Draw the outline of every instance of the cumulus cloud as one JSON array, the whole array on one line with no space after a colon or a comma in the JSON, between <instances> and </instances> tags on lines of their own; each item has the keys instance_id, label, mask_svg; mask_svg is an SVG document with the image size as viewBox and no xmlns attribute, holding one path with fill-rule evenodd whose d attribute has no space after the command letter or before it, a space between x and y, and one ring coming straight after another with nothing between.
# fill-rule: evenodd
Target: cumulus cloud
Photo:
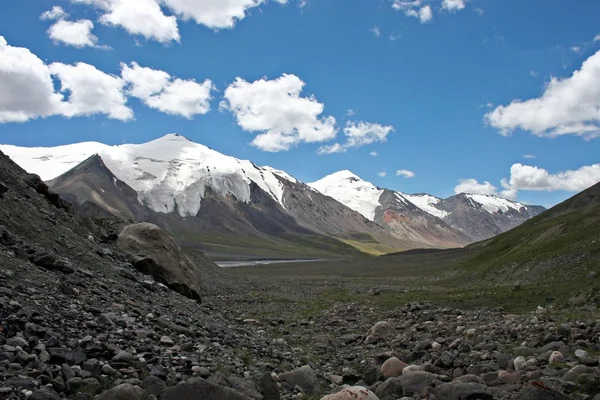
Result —
<instances>
[{"instance_id":1,"label":"cumulus cloud","mask_svg":"<svg viewBox=\"0 0 600 400\"><path fill-rule=\"evenodd\" d=\"M402 169L396 171L396 176L400 176L408 179L413 178L417 175L412 171L404 169Z\"/></svg>"},{"instance_id":2,"label":"cumulus cloud","mask_svg":"<svg viewBox=\"0 0 600 400\"><path fill-rule=\"evenodd\" d=\"M162 43L167 43L173 41L179 41L180 37L176 17L165 15L156 0L72 0L73 2L91 5L104 11L98 21L104 25L121 27L129 33L133 35L141 35L148 39L152 39Z\"/></svg>"},{"instance_id":3,"label":"cumulus cloud","mask_svg":"<svg viewBox=\"0 0 600 400\"><path fill-rule=\"evenodd\" d=\"M180 17L186 20L191 19L197 23L213 29L233 28L236 22L245 18L249 10L263 4L265 0L162 0L163 3ZM289 0L274 0L281 4L286 4Z\"/></svg>"},{"instance_id":4,"label":"cumulus cloud","mask_svg":"<svg viewBox=\"0 0 600 400\"><path fill-rule=\"evenodd\" d=\"M577 54L581 54L583 50L580 46L574 46L570 47L570 50L575 53Z\"/></svg>"},{"instance_id":5,"label":"cumulus cloud","mask_svg":"<svg viewBox=\"0 0 600 400\"><path fill-rule=\"evenodd\" d=\"M510 178L502 180L502 186L507 190L555 191L559 190L573 192L578 192L584 190L600 181L600 163L588 166L584 166L576 170L569 170L553 174L542 168L538 167L519 164L515 164L511 167L510 174Z\"/></svg>"},{"instance_id":6,"label":"cumulus cloud","mask_svg":"<svg viewBox=\"0 0 600 400\"><path fill-rule=\"evenodd\" d=\"M169 114L179 115L189 119L198 114L205 114L210 111L210 101L212 97L211 93L214 88L212 81L208 80L202 83L198 83L194 80L184 80L172 77L166 72L145 67L133 62L130 66L121 63L122 77L128 84L128 94L141 100L148 106Z\"/></svg>"},{"instance_id":7,"label":"cumulus cloud","mask_svg":"<svg viewBox=\"0 0 600 400\"><path fill-rule=\"evenodd\" d=\"M594 37L593 42L597 42L600 41L600 34L598 34Z\"/></svg>"},{"instance_id":8,"label":"cumulus cloud","mask_svg":"<svg viewBox=\"0 0 600 400\"><path fill-rule=\"evenodd\" d=\"M55 93L50 70L43 61L26 48L10 46L2 35L0 38L0 123L13 122L23 122L40 117L44 117L56 114L61 106L62 95Z\"/></svg>"},{"instance_id":9,"label":"cumulus cloud","mask_svg":"<svg viewBox=\"0 0 600 400\"><path fill-rule=\"evenodd\" d=\"M379 37L380 37L381 33L381 32L379 27L376 26L369 29L371 33L373 33L374 36Z\"/></svg>"},{"instance_id":10,"label":"cumulus cloud","mask_svg":"<svg viewBox=\"0 0 600 400\"><path fill-rule=\"evenodd\" d=\"M447 10L452 12L464 9L466 6L466 0L443 0L442 3L442 9Z\"/></svg>"},{"instance_id":11,"label":"cumulus cloud","mask_svg":"<svg viewBox=\"0 0 600 400\"><path fill-rule=\"evenodd\" d=\"M431 21L433 17L433 11L430 5L424 5L424 0L394 0L392 7L397 10L402 11L408 16L419 18L422 23L426 23Z\"/></svg>"},{"instance_id":12,"label":"cumulus cloud","mask_svg":"<svg viewBox=\"0 0 600 400\"><path fill-rule=\"evenodd\" d=\"M600 137L600 87L597 83L600 79L600 50L584 62L579 70L574 72L572 76L564 79L552 78L541 97L528 100L515 100L507 106L500 106L485 115L485 121L504 135L508 135L516 129L523 129L541 137L555 137L563 135L577 135L589 139Z\"/></svg>"},{"instance_id":13,"label":"cumulus cloud","mask_svg":"<svg viewBox=\"0 0 600 400\"><path fill-rule=\"evenodd\" d=\"M474 194L497 195L497 188L489 182L487 181L480 183L475 179L460 179L458 185L454 188L455 194L463 193Z\"/></svg>"},{"instance_id":14,"label":"cumulus cloud","mask_svg":"<svg viewBox=\"0 0 600 400\"><path fill-rule=\"evenodd\" d=\"M97 114L103 114L110 118L125 121L133 119L133 111L126 106L127 98L124 92L125 81L119 77L103 72L91 65L82 62L71 65L54 63L49 66L50 72L60 80L60 91L68 94L68 101L62 105L62 114L67 117L86 116Z\"/></svg>"},{"instance_id":15,"label":"cumulus cloud","mask_svg":"<svg viewBox=\"0 0 600 400\"><path fill-rule=\"evenodd\" d=\"M53 41L62 43L79 48L82 48L87 46L96 48L97 38L92 32L94 25L92 21L84 19L76 21L59 20L49 28L48 33L49 36Z\"/></svg>"},{"instance_id":16,"label":"cumulus cloud","mask_svg":"<svg viewBox=\"0 0 600 400\"><path fill-rule=\"evenodd\" d=\"M302 93L305 83L298 77L292 74L284 74L280 77L272 80L264 78L252 82L248 82L239 77L226 88L224 95L225 100L220 105L221 110L228 110L234 115L240 127L248 132L259 133L252 142L254 146L265 151L275 152L287 150L296 145L303 142L321 142L335 138L337 131L335 117L323 117L324 105L318 102L314 96L303 97Z\"/></svg>"},{"instance_id":17,"label":"cumulus cloud","mask_svg":"<svg viewBox=\"0 0 600 400\"><path fill-rule=\"evenodd\" d=\"M377 175L380 177L384 177L388 174L384 171L380 171L382 172L378 172Z\"/></svg>"},{"instance_id":18,"label":"cumulus cloud","mask_svg":"<svg viewBox=\"0 0 600 400\"><path fill-rule=\"evenodd\" d=\"M329 145L323 146L318 150L319 154L329 154L333 153L344 152L351 148L359 147L377 142L386 142L388 134L394 131L394 126L386 126L376 123L371 123L362 121L358 122L348 121L344 129L344 135L348 138L344 144L336 143Z\"/></svg>"},{"instance_id":19,"label":"cumulus cloud","mask_svg":"<svg viewBox=\"0 0 600 400\"><path fill-rule=\"evenodd\" d=\"M536 157L536 155L528 154L527 154L523 156L525 157L523 158L530 159L535 159Z\"/></svg>"},{"instance_id":20,"label":"cumulus cloud","mask_svg":"<svg viewBox=\"0 0 600 400\"><path fill-rule=\"evenodd\" d=\"M369 153L369 155L374 157L378 156L378 153L375 151L373 151Z\"/></svg>"},{"instance_id":21,"label":"cumulus cloud","mask_svg":"<svg viewBox=\"0 0 600 400\"><path fill-rule=\"evenodd\" d=\"M40 19L45 20L57 20L62 19L67 17L69 15L59 6L55 6L50 10L46 11L40 15Z\"/></svg>"}]
</instances>

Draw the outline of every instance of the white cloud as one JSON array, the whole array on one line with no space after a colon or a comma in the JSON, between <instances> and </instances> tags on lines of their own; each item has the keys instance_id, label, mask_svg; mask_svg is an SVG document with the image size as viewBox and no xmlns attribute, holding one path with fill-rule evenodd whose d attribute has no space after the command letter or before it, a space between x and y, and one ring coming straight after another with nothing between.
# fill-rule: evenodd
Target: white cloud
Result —
<instances>
[{"instance_id":1,"label":"white cloud","mask_svg":"<svg viewBox=\"0 0 600 400\"><path fill-rule=\"evenodd\" d=\"M350 109L348 109L346 113L346 116L353 116L357 113L354 110Z\"/></svg>"},{"instance_id":2,"label":"white cloud","mask_svg":"<svg viewBox=\"0 0 600 400\"><path fill-rule=\"evenodd\" d=\"M426 23L431 21L433 17L433 15L432 8L428 5L419 9L418 16L419 19L421 23Z\"/></svg>"},{"instance_id":3,"label":"white cloud","mask_svg":"<svg viewBox=\"0 0 600 400\"><path fill-rule=\"evenodd\" d=\"M148 39L153 39L163 43L180 40L176 16L168 16L163 13L159 4L154 0L71 0L74 2L92 5L104 11L99 20L102 24L110 26L119 26L123 28L132 35L141 35Z\"/></svg>"},{"instance_id":4,"label":"white cloud","mask_svg":"<svg viewBox=\"0 0 600 400\"><path fill-rule=\"evenodd\" d=\"M476 179L460 179L458 185L454 188L455 194L464 193L472 194L476 194L497 195L497 188L489 182L486 181L480 184Z\"/></svg>"},{"instance_id":5,"label":"white cloud","mask_svg":"<svg viewBox=\"0 0 600 400\"><path fill-rule=\"evenodd\" d=\"M529 75L533 77L537 77L539 76L539 72L534 70L530 70L529 73Z\"/></svg>"},{"instance_id":6,"label":"white cloud","mask_svg":"<svg viewBox=\"0 0 600 400\"><path fill-rule=\"evenodd\" d=\"M485 12L484 9L480 8L481 7L477 7L473 10L478 14L480 15L478 16L482 16L484 13Z\"/></svg>"},{"instance_id":7,"label":"white cloud","mask_svg":"<svg viewBox=\"0 0 600 400\"><path fill-rule=\"evenodd\" d=\"M579 46L573 46L569 48L571 49L570 50L575 53L577 54L581 54L582 52L582 48Z\"/></svg>"},{"instance_id":8,"label":"white cloud","mask_svg":"<svg viewBox=\"0 0 600 400\"><path fill-rule=\"evenodd\" d=\"M404 169L402 169L396 171L396 176L400 176L408 179L413 178L417 175L412 171Z\"/></svg>"},{"instance_id":9,"label":"white cloud","mask_svg":"<svg viewBox=\"0 0 600 400\"><path fill-rule=\"evenodd\" d=\"M197 23L213 29L233 28L236 22L245 18L249 10L263 4L265 0L162 0L160 1L173 11L184 20L191 19ZM286 4L289 0L274 0L281 4ZM301 7L306 4L301 3Z\"/></svg>"},{"instance_id":10,"label":"white cloud","mask_svg":"<svg viewBox=\"0 0 600 400\"><path fill-rule=\"evenodd\" d=\"M22 122L40 117L44 117L56 114L61 104L62 96L54 91L50 70L47 65L27 48L9 46L4 37L0 36L0 123L13 122Z\"/></svg>"},{"instance_id":11,"label":"white cloud","mask_svg":"<svg viewBox=\"0 0 600 400\"><path fill-rule=\"evenodd\" d=\"M520 190L543 191L555 191L559 190L573 192L578 192L584 190L600 181L600 163L588 166L584 166L576 170L569 170L552 174L540 167L515 164L511 167L510 174L510 178L502 180L502 186L507 190L516 191Z\"/></svg>"},{"instance_id":12,"label":"white cloud","mask_svg":"<svg viewBox=\"0 0 600 400\"><path fill-rule=\"evenodd\" d=\"M338 143L335 143L331 145L326 145L319 147L318 151L316 152L321 155L346 152L345 151L347 150L342 145Z\"/></svg>"},{"instance_id":13,"label":"white cloud","mask_svg":"<svg viewBox=\"0 0 600 400\"><path fill-rule=\"evenodd\" d=\"M536 155L528 154L527 154L523 156L525 157L523 158L530 159L535 159L536 157Z\"/></svg>"},{"instance_id":14,"label":"white cloud","mask_svg":"<svg viewBox=\"0 0 600 400\"><path fill-rule=\"evenodd\" d=\"M61 92L68 93L68 102L62 104L61 114L68 117L85 116L96 114L104 114L110 118L125 121L133 118L133 111L126 106L127 98L124 92L125 82L120 78L103 72L88 64L80 63L73 65L54 63L49 66L52 75L58 76L61 84Z\"/></svg>"},{"instance_id":15,"label":"white cloud","mask_svg":"<svg viewBox=\"0 0 600 400\"><path fill-rule=\"evenodd\" d=\"M348 121L344 129L344 133L347 138L346 143L342 144L337 143L330 145L323 146L318 150L319 154L329 154L339 152L344 152L351 148L359 147L377 142L386 142L388 134L394 131L394 126L385 126L377 123L359 122Z\"/></svg>"},{"instance_id":16,"label":"white cloud","mask_svg":"<svg viewBox=\"0 0 600 400\"><path fill-rule=\"evenodd\" d=\"M84 19L76 21L59 20L49 28L48 33L51 39L56 42L61 42L67 45L73 46L78 48L82 48L87 46L94 47L96 46L97 38L92 32L94 25L92 21Z\"/></svg>"},{"instance_id":17,"label":"white cloud","mask_svg":"<svg viewBox=\"0 0 600 400\"><path fill-rule=\"evenodd\" d=\"M369 153L369 155L374 157L378 156L378 153L375 151L373 151Z\"/></svg>"},{"instance_id":18,"label":"white cloud","mask_svg":"<svg viewBox=\"0 0 600 400\"><path fill-rule=\"evenodd\" d=\"M59 20L67 17L69 15L59 6L55 6L50 10L46 11L40 15L40 19L45 20Z\"/></svg>"},{"instance_id":19,"label":"white cloud","mask_svg":"<svg viewBox=\"0 0 600 400\"><path fill-rule=\"evenodd\" d=\"M391 33L389 36L390 41L394 42L395 41L400 40L398 39L402 38L402 34L396 33Z\"/></svg>"},{"instance_id":20,"label":"white cloud","mask_svg":"<svg viewBox=\"0 0 600 400\"><path fill-rule=\"evenodd\" d=\"M593 42L597 42L600 41L600 34L598 34L594 37Z\"/></svg>"},{"instance_id":21,"label":"white cloud","mask_svg":"<svg viewBox=\"0 0 600 400\"><path fill-rule=\"evenodd\" d=\"M402 0L394 0L392 7L397 10L404 11L405 15L418 18L422 23L426 23L431 21L433 17L433 11L430 5L423 5L423 0L416 0L412 1Z\"/></svg>"},{"instance_id":22,"label":"white cloud","mask_svg":"<svg viewBox=\"0 0 600 400\"><path fill-rule=\"evenodd\" d=\"M466 6L466 0L443 0L442 3L442 9L447 10L453 12L464 9Z\"/></svg>"},{"instance_id":23,"label":"white cloud","mask_svg":"<svg viewBox=\"0 0 600 400\"><path fill-rule=\"evenodd\" d=\"M380 37L381 33L381 32L379 27L376 26L369 29L371 33L373 33L374 36L379 37Z\"/></svg>"},{"instance_id":24,"label":"white cloud","mask_svg":"<svg viewBox=\"0 0 600 400\"><path fill-rule=\"evenodd\" d=\"M582 136L587 139L594 138L600 136L600 84L600 50L584 62L580 70L574 72L572 76L564 79L552 78L541 97L523 101L518 99L506 106L500 106L485 115L485 121L504 135L508 135L517 128L529 131L540 137L554 137L571 134Z\"/></svg>"},{"instance_id":25,"label":"white cloud","mask_svg":"<svg viewBox=\"0 0 600 400\"><path fill-rule=\"evenodd\" d=\"M377 175L380 177L384 177L388 174L384 171L380 171L382 172L378 172Z\"/></svg>"},{"instance_id":26,"label":"white cloud","mask_svg":"<svg viewBox=\"0 0 600 400\"><path fill-rule=\"evenodd\" d=\"M210 109L211 94L214 87L212 81L207 80L201 84L193 80L174 79L167 72L140 66L134 62L130 66L121 63L122 77L129 85L128 92L131 96L139 98L148 106L169 114L179 115L189 119L198 114L206 114Z\"/></svg>"},{"instance_id":27,"label":"white cloud","mask_svg":"<svg viewBox=\"0 0 600 400\"><path fill-rule=\"evenodd\" d=\"M301 96L305 83L298 77L292 74L284 74L280 77L269 81L265 78L252 82L248 82L239 77L225 89L224 99L219 108L232 112L236 119L239 126L246 131L260 133L253 139L252 144L262 150L274 152L287 150L296 145L303 142L321 142L335 138L337 131L335 117L321 117L324 110L324 105L318 102L314 96L306 97Z\"/></svg>"}]
</instances>

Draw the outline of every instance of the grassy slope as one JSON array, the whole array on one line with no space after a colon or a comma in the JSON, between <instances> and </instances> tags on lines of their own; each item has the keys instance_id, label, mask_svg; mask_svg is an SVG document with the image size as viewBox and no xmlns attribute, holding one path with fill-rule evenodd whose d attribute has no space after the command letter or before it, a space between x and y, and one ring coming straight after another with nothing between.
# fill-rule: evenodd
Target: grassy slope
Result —
<instances>
[{"instance_id":1,"label":"grassy slope","mask_svg":"<svg viewBox=\"0 0 600 400\"><path fill-rule=\"evenodd\" d=\"M195 232L191 233L181 233L176 235L178 241L187 247L196 247L213 259L252 258L256 257L261 258L317 258L346 257L360 257L364 254L352 246L334 238L324 236L296 235L287 234L276 237L269 237L247 236L216 232L204 233ZM201 242L201 246L196 245Z\"/></svg>"},{"instance_id":2,"label":"grassy slope","mask_svg":"<svg viewBox=\"0 0 600 400\"><path fill-rule=\"evenodd\" d=\"M600 195L599 184L553 208L518 227L492 239L469 246L464 249L411 251L385 256L304 264L300 266L289 265L233 269L235 274L291 277L296 276L309 276L317 278L332 277L336 279L371 281L375 284L397 284L399 289L396 293L383 293L377 297L340 291L333 296L324 292L321 301L361 301L387 307L405 303L412 300L430 301L451 306L501 306L513 312L530 311L539 305L556 304L563 305L600 304ZM592 279L585 278L590 271L596 272L599 278Z\"/></svg>"}]
</instances>

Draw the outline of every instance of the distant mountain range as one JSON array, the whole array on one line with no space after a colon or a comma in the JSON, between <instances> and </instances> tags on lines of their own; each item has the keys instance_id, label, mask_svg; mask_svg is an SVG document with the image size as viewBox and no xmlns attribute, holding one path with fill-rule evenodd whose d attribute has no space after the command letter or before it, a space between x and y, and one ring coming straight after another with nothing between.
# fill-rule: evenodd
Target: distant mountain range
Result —
<instances>
[{"instance_id":1,"label":"distant mountain range","mask_svg":"<svg viewBox=\"0 0 600 400\"><path fill-rule=\"evenodd\" d=\"M377 187L371 183L363 180L346 169L327 176L308 185L319 191L334 198L340 202L357 211L368 219L388 228L397 235L402 235L408 232L420 232L423 240L435 247L444 247L444 243L464 244L487 239L513 228L544 211L544 206L528 206L496 196L490 195L467 194L463 193L444 199L427 194L408 194Z\"/></svg>"},{"instance_id":2,"label":"distant mountain range","mask_svg":"<svg viewBox=\"0 0 600 400\"><path fill-rule=\"evenodd\" d=\"M251 256L316 255L351 254L360 251L378 254L414 248L433 247L456 247L491 237L515 226L544 210L540 207L525 206L499 197L462 194L443 200L426 194L411 195L379 188L347 171L341 171L308 185L299 181L286 172L269 167L260 167L249 161L227 156L176 134L171 134L143 144L106 145L95 141L48 148L28 148L0 144L1 150L27 171L38 174L57 192L87 214L153 222L167 228L184 244L203 246L205 251L225 254L232 252Z\"/></svg>"}]
</instances>

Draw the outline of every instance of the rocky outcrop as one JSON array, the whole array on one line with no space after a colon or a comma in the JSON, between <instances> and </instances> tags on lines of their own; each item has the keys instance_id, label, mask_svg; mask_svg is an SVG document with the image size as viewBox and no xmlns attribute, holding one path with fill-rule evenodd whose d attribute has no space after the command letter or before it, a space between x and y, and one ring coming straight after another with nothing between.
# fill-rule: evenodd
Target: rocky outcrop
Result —
<instances>
[{"instance_id":1,"label":"rocky outcrop","mask_svg":"<svg viewBox=\"0 0 600 400\"><path fill-rule=\"evenodd\" d=\"M167 233L157 226L149 223L139 223L126 226L119 235L117 242L119 248L132 256L132 265L141 272L151 276L157 281L185 296L201 301L201 285L202 277L200 271L193 262L189 260L182 250Z\"/></svg>"}]
</instances>

